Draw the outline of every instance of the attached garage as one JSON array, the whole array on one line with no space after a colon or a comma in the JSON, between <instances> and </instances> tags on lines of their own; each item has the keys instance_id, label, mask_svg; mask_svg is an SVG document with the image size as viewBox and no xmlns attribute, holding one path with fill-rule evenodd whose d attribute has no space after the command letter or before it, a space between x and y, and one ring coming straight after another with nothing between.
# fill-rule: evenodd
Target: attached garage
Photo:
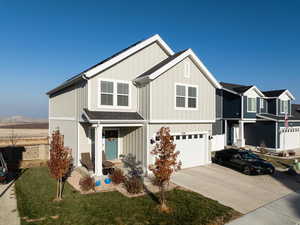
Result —
<instances>
[{"instance_id":1,"label":"attached garage","mask_svg":"<svg viewBox=\"0 0 300 225\"><path fill-rule=\"evenodd\" d=\"M176 143L176 150L180 151L179 160L181 160L182 164L182 168L186 168L198 166L207 164L209 163L208 142L208 134L206 133L190 133L186 134L173 134L174 140L175 145Z\"/></svg>"},{"instance_id":2,"label":"attached garage","mask_svg":"<svg viewBox=\"0 0 300 225\"><path fill-rule=\"evenodd\" d=\"M289 149L293 149L300 148L300 127L291 127L287 128L280 128L280 148L288 150Z\"/></svg>"}]
</instances>

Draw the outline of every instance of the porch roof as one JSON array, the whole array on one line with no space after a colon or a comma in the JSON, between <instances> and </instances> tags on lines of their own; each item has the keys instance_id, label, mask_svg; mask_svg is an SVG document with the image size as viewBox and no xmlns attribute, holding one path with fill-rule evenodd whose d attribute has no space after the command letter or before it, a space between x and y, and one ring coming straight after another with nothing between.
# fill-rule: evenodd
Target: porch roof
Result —
<instances>
[{"instance_id":1,"label":"porch roof","mask_svg":"<svg viewBox=\"0 0 300 225\"><path fill-rule=\"evenodd\" d=\"M285 120L285 116L279 116L271 114L258 114L257 117L260 118L266 119L274 121L283 121ZM293 116L288 116L288 120L290 121L294 121L296 120L300 122L300 118L296 116L292 115Z\"/></svg>"},{"instance_id":2,"label":"porch roof","mask_svg":"<svg viewBox=\"0 0 300 225\"><path fill-rule=\"evenodd\" d=\"M85 115L89 118L86 118L90 121L110 121L110 122L114 121L118 122L123 121L131 121L129 122L137 121L141 122L145 120L144 119L139 113L135 112L125 112L107 111L89 111L88 109L84 109L84 111Z\"/></svg>"}]
</instances>

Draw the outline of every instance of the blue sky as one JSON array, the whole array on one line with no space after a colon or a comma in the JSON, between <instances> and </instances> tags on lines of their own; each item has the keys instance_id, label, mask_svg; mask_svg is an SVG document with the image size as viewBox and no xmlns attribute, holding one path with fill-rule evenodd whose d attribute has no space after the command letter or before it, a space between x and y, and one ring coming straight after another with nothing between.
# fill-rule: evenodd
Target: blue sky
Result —
<instances>
[{"instance_id":1,"label":"blue sky","mask_svg":"<svg viewBox=\"0 0 300 225\"><path fill-rule=\"evenodd\" d=\"M18 1L0 0L0 75L1 79L0 98L0 116L21 115L32 117L47 117L48 103L46 92L68 78L135 42L157 33L176 51L188 48L193 49L219 81L223 81L257 85L261 90L288 88L297 98L296 102L300 102L300 28L300 1L296 0L283 1L211 1L141 1L60 1L50 0L46 1L22 0Z\"/></svg>"}]
</instances>

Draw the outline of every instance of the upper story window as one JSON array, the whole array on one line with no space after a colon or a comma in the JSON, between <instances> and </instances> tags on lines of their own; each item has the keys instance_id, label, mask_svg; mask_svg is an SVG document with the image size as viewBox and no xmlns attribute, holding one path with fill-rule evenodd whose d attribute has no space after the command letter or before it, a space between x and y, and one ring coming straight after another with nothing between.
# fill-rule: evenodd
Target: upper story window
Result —
<instances>
[{"instance_id":1,"label":"upper story window","mask_svg":"<svg viewBox=\"0 0 300 225\"><path fill-rule=\"evenodd\" d=\"M130 87L129 82L121 81L100 80L100 97L99 106L102 107L117 107L115 108L129 107L130 97Z\"/></svg>"},{"instance_id":2,"label":"upper story window","mask_svg":"<svg viewBox=\"0 0 300 225\"><path fill-rule=\"evenodd\" d=\"M280 112L283 113L288 113L288 109L289 105L288 103L290 102L287 101L280 101Z\"/></svg>"},{"instance_id":3,"label":"upper story window","mask_svg":"<svg viewBox=\"0 0 300 225\"><path fill-rule=\"evenodd\" d=\"M255 114L257 106L257 102L256 98L252 98L248 97L247 100L247 112L254 112Z\"/></svg>"},{"instance_id":4,"label":"upper story window","mask_svg":"<svg viewBox=\"0 0 300 225\"><path fill-rule=\"evenodd\" d=\"M175 99L176 103L176 109L197 109L197 104L198 94L197 87L195 86L181 84L177 84L175 85L176 89L176 94Z\"/></svg>"}]
</instances>

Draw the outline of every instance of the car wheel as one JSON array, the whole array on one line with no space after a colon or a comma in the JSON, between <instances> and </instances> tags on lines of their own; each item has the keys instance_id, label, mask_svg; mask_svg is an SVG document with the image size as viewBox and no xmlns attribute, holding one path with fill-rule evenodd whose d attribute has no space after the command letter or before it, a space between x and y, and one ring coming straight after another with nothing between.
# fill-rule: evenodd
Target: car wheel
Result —
<instances>
[{"instance_id":1,"label":"car wheel","mask_svg":"<svg viewBox=\"0 0 300 225\"><path fill-rule=\"evenodd\" d=\"M216 158L216 163L222 165L223 165L223 160L220 158Z\"/></svg>"},{"instance_id":2,"label":"car wheel","mask_svg":"<svg viewBox=\"0 0 300 225\"><path fill-rule=\"evenodd\" d=\"M275 169L273 168L268 168L268 173L270 174L274 174L275 173Z\"/></svg>"},{"instance_id":3,"label":"car wheel","mask_svg":"<svg viewBox=\"0 0 300 225\"><path fill-rule=\"evenodd\" d=\"M245 166L243 170L243 173L247 175L251 175L251 170L249 166Z\"/></svg>"}]
</instances>

